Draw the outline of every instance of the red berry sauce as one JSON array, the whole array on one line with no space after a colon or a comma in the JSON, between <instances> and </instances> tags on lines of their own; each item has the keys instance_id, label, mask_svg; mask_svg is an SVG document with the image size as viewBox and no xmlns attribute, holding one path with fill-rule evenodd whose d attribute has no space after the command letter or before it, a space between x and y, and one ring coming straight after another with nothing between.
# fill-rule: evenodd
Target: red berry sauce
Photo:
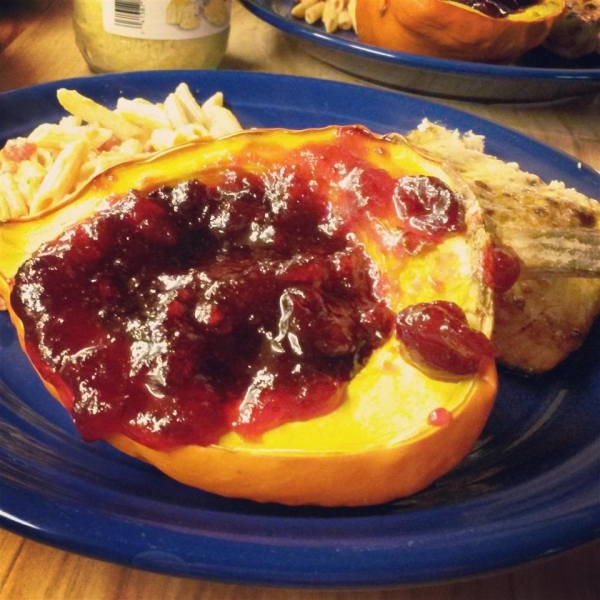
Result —
<instances>
[{"instance_id":1,"label":"red berry sauce","mask_svg":"<svg viewBox=\"0 0 600 600\"><path fill-rule=\"evenodd\" d=\"M460 3L464 4L484 14L489 17L496 18L504 18L511 14L519 12L537 3L539 0L454 0Z\"/></svg>"},{"instance_id":2,"label":"red berry sauce","mask_svg":"<svg viewBox=\"0 0 600 600\"><path fill-rule=\"evenodd\" d=\"M359 230L378 237L389 251L408 254L465 228L460 201L438 180L421 177L394 179L363 159L360 130L348 128L346 145L305 147L293 157L256 175L234 166L220 174L219 183L209 185L196 180L143 193L132 191L39 249L19 270L10 301L23 323L28 354L44 378L55 385L83 437L89 441L120 432L152 448L167 449L188 444L206 445L217 442L223 434L234 429L250 440L283 423L314 418L337 408L345 385L378 347L393 334L396 317L378 293L378 272L353 233ZM442 367L454 370L457 366L447 360Z\"/></svg>"},{"instance_id":3,"label":"red berry sauce","mask_svg":"<svg viewBox=\"0 0 600 600\"><path fill-rule=\"evenodd\" d=\"M435 376L452 378L471 375L477 373L482 359L495 357L495 351L491 343L484 334L469 327L465 313L457 304L445 301L435 301L408 306L396 316L396 333L404 353L412 363Z\"/></svg>"},{"instance_id":4,"label":"red berry sauce","mask_svg":"<svg viewBox=\"0 0 600 600\"><path fill-rule=\"evenodd\" d=\"M521 273L521 264L518 256L511 248L491 243L485 249L483 257L483 275L484 283L497 294L502 294L511 289L518 279Z\"/></svg>"},{"instance_id":5,"label":"red berry sauce","mask_svg":"<svg viewBox=\"0 0 600 600\"><path fill-rule=\"evenodd\" d=\"M428 424L437 427L443 427L449 424L452 420L452 413L443 407L440 407L435 409L429 414L428 419Z\"/></svg>"}]
</instances>

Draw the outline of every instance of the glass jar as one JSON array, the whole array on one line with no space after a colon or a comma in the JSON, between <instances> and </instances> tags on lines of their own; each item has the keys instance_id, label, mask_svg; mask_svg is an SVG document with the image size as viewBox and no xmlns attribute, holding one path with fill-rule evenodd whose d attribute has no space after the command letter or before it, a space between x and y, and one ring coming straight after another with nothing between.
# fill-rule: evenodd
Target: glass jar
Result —
<instances>
[{"instance_id":1,"label":"glass jar","mask_svg":"<svg viewBox=\"0 0 600 600\"><path fill-rule=\"evenodd\" d=\"M118 72L136 70L171 69L211 69L217 67L227 47L231 9L231 0L73 0L73 22L77 45L90 68L95 72Z\"/></svg>"}]
</instances>

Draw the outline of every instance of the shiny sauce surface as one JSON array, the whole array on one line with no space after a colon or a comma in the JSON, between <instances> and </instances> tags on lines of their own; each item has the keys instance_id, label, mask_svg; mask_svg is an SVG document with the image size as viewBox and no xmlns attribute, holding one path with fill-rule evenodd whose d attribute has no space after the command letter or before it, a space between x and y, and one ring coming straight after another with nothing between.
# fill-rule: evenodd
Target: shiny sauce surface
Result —
<instances>
[{"instance_id":1,"label":"shiny sauce surface","mask_svg":"<svg viewBox=\"0 0 600 600\"><path fill-rule=\"evenodd\" d=\"M348 130L346 144L305 146L297 150L292 160L249 169L241 159L219 174L219 182L203 183L200 178L143 193L133 190L40 248L18 273L10 302L24 326L27 353L42 376L56 387L84 439L93 440L120 432L152 448L168 449L187 444L209 445L231 430L249 439L259 439L261 434L286 422L310 419L334 410L343 400L345 386L373 353L402 325L378 291L380 274L360 243L357 231L378 239L388 252L407 257L465 228L461 203L441 181L423 175L394 178L365 159L360 144L351 142L362 133Z\"/></svg>"}]
</instances>

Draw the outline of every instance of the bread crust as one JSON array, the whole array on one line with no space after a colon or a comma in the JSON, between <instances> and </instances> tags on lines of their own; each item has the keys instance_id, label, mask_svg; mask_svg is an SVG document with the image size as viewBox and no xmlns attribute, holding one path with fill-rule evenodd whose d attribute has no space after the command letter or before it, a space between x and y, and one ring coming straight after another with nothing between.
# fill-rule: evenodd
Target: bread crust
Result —
<instances>
[{"instance_id":1,"label":"bread crust","mask_svg":"<svg viewBox=\"0 0 600 600\"><path fill-rule=\"evenodd\" d=\"M553 228L577 228L600 229L600 210L599 203L557 181L546 183L537 176L524 171L515 163L507 163L485 152L483 137L471 133L461 134L425 120L408 138L413 144L448 164L465 178L484 209L487 225L502 240L502 227L517 227L534 229ZM496 320L493 336L499 362L507 366L530 373L540 373L553 368L581 345L600 309L600 279L571 277L531 278L522 275L510 291L494 296Z\"/></svg>"}]
</instances>

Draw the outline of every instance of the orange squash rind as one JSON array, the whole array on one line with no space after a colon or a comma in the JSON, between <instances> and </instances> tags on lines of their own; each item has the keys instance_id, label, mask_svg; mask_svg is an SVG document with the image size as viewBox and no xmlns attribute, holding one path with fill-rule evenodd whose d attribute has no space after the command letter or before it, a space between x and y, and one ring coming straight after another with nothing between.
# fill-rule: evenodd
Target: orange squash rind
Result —
<instances>
[{"instance_id":1,"label":"orange squash rind","mask_svg":"<svg viewBox=\"0 0 600 600\"><path fill-rule=\"evenodd\" d=\"M565 0L543 0L527 8L510 14L503 18L492 18L464 4L447 0L357 0L355 17L358 37L362 42L395 51L434 57L467 61L498 63L512 62L525 52L542 44L555 24L562 16L565 10Z\"/></svg>"}]
</instances>

